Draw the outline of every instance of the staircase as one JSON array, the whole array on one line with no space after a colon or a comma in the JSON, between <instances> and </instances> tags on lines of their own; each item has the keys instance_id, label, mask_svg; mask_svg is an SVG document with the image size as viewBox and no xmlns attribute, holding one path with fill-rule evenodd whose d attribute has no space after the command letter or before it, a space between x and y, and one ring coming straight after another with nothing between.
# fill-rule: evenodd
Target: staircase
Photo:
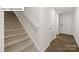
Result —
<instances>
[{"instance_id":1,"label":"staircase","mask_svg":"<svg viewBox=\"0 0 79 59\"><path fill-rule=\"evenodd\" d=\"M34 44L31 39L27 32L26 32L21 24L18 20L18 19L14 13L15 12L8 11L4 13L4 17L5 15L4 19L5 17L4 24L5 28L4 26L5 30L4 28L5 32L5 52L35 52L39 51L35 48Z\"/></svg>"}]
</instances>

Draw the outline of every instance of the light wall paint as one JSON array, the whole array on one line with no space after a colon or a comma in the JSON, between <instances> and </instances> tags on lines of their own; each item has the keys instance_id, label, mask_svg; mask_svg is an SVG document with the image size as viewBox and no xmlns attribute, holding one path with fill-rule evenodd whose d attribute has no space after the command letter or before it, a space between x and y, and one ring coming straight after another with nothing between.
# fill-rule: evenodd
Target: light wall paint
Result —
<instances>
[{"instance_id":1,"label":"light wall paint","mask_svg":"<svg viewBox=\"0 0 79 59\"><path fill-rule=\"evenodd\" d=\"M73 26L74 16L74 12L71 13L72 12L66 13L61 14L63 13L59 14L59 33L61 33L73 35L73 28L72 24ZM64 27L62 31L61 27L61 25L62 23ZM68 29L68 30L67 31L67 29Z\"/></svg>"},{"instance_id":2,"label":"light wall paint","mask_svg":"<svg viewBox=\"0 0 79 59\"><path fill-rule=\"evenodd\" d=\"M41 17L40 12L40 7L35 7L37 8L32 7L23 8L26 10L24 10L24 14L32 21L30 22L33 22L36 27L38 27L40 23L40 15Z\"/></svg>"},{"instance_id":3,"label":"light wall paint","mask_svg":"<svg viewBox=\"0 0 79 59\"><path fill-rule=\"evenodd\" d=\"M31 37L32 35L32 39L39 50L40 51L45 51L45 50L53 39L56 37L56 33L58 32L58 15L53 8L49 8L39 7L40 8L35 7L31 8L33 7L29 7L25 8L24 12L20 13L22 12L16 12L14 13L18 16L19 14L19 17L18 17L26 30L27 31L27 28L30 28L28 30L31 30L29 31L30 35ZM23 15L23 16L20 15L24 14ZM33 29L34 27L34 31Z\"/></svg>"},{"instance_id":4,"label":"light wall paint","mask_svg":"<svg viewBox=\"0 0 79 59\"><path fill-rule=\"evenodd\" d=\"M4 50L4 12L0 11L0 52L3 52Z\"/></svg>"},{"instance_id":5,"label":"light wall paint","mask_svg":"<svg viewBox=\"0 0 79 59\"><path fill-rule=\"evenodd\" d=\"M40 45L41 51L43 50L44 51L48 46L52 40L56 38L56 34L58 31L57 32L58 28L57 26L58 24L57 19L58 21L58 15L53 8L42 8L41 7L42 11L40 22L40 28L38 32L39 32L39 36L38 34L39 38L38 43Z\"/></svg>"},{"instance_id":6,"label":"light wall paint","mask_svg":"<svg viewBox=\"0 0 79 59\"><path fill-rule=\"evenodd\" d=\"M78 45L79 48L79 7L77 7L75 12L75 16L74 20L75 18L74 23L74 36L76 41Z\"/></svg>"},{"instance_id":7,"label":"light wall paint","mask_svg":"<svg viewBox=\"0 0 79 59\"><path fill-rule=\"evenodd\" d=\"M61 14L62 13L73 13L76 7L54 7L56 11L57 12Z\"/></svg>"}]
</instances>

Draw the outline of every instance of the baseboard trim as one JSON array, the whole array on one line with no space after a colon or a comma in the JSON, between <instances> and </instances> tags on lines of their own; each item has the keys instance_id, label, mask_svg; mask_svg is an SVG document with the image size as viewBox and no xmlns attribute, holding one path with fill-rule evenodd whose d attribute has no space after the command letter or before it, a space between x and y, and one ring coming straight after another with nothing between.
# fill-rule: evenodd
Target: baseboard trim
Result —
<instances>
[{"instance_id":1,"label":"baseboard trim","mask_svg":"<svg viewBox=\"0 0 79 59\"><path fill-rule=\"evenodd\" d=\"M77 44L77 45L79 49L79 44L77 39L75 35L73 35L74 38Z\"/></svg>"},{"instance_id":2,"label":"baseboard trim","mask_svg":"<svg viewBox=\"0 0 79 59\"><path fill-rule=\"evenodd\" d=\"M41 51L44 52L45 52L47 48L48 48L50 44L56 37L56 34L53 38L52 40L52 37L49 43L48 43L46 47Z\"/></svg>"}]
</instances>

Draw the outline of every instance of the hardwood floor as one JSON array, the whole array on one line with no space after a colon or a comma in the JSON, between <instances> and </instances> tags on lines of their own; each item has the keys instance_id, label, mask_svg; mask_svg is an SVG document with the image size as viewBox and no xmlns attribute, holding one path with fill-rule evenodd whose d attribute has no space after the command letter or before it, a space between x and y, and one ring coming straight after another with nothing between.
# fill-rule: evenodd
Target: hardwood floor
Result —
<instances>
[{"instance_id":1,"label":"hardwood floor","mask_svg":"<svg viewBox=\"0 0 79 59\"><path fill-rule=\"evenodd\" d=\"M73 36L72 35L60 34L61 35L57 35L57 38L51 42L49 46L46 50L46 52L78 52L79 50L79 49Z\"/></svg>"}]
</instances>

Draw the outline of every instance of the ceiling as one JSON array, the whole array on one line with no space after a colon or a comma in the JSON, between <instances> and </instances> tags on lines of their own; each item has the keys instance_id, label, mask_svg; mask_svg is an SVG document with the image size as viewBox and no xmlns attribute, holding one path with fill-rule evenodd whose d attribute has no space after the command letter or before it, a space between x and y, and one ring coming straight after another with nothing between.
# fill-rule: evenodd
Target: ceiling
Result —
<instances>
[{"instance_id":1,"label":"ceiling","mask_svg":"<svg viewBox=\"0 0 79 59\"><path fill-rule=\"evenodd\" d=\"M76 7L55 7L55 10L59 13L65 13L74 12L75 8Z\"/></svg>"}]
</instances>

